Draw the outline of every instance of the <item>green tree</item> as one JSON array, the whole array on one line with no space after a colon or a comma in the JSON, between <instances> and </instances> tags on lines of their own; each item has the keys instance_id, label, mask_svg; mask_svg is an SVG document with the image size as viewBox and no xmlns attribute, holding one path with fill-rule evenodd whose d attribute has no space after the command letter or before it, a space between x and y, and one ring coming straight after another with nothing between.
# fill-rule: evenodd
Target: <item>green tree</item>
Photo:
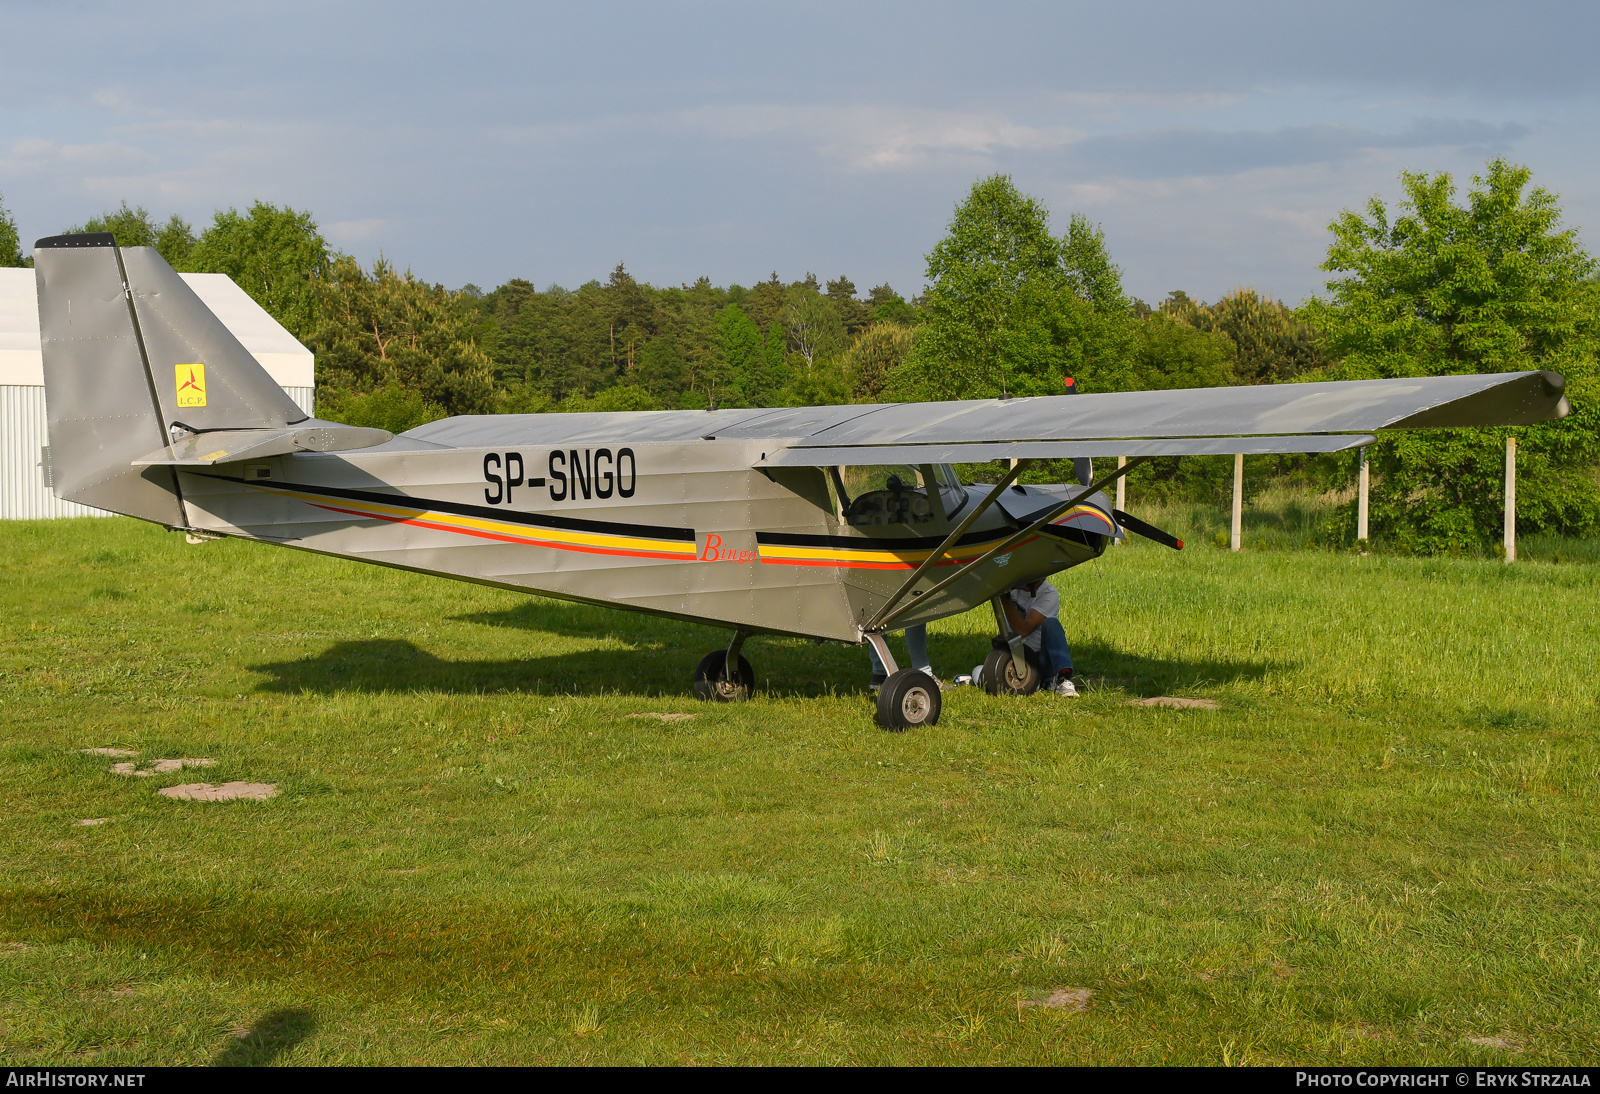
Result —
<instances>
[{"instance_id":1,"label":"green tree","mask_svg":"<svg viewBox=\"0 0 1600 1094\"><path fill-rule=\"evenodd\" d=\"M174 213L156 234L152 244L165 260L177 270L188 270L196 239L192 227L178 215Z\"/></svg>"},{"instance_id":2,"label":"green tree","mask_svg":"<svg viewBox=\"0 0 1600 1094\"><path fill-rule=\"evenodd\" d=\"M781 321L773 321L762 336L765 362L765 384L762 390L770 404L779 401L778 393L787 387L792 379L788 349L789 341L786 329Z\"/></svg>"},{"instance_id":3,"label":"green tree","mask_svg":"<svg viewBox=\"0 0 1600 1094\"><path fill-rule=\"evenodd\" d=\"M669 331L650 339L642 351L634 377L634 382L658 403L675 403L685 385L686 375L685 362L676 337Z\"/></svg>"},{"instance_id":4,"label":"green tree","mask_svg":"<svg viewBox=\"0 0 1600 1094\"><path fill-rule=\"evenodd\" d=\"M780 321L788 301L788 288L779 281L777 274L774 270L768 280L758 283L749 291L745 300L740 301L741 305L761 330L765 332L772 323Z\"/></svg>"},{"instance_id":5,"label":"green tree","mask_svg":"<svg viewBox=\"0 0 1600 1094\"><path fill-rule=\"evenodd\" d=\"M108 232L112 234L118 247L154 247L159 230L149 211L142 206L132 207L123 199L118 209L90 218L82 224L69 228L67 234Z\"/></svg>"},{"instance_id":6,"label":"green tree","mask_svg":"<svg viewBox=\"0 0 1600 1094\"><path fill-rule=\"evenodd\" d=\"M330 413L337 413L394 386L420 397L423 403L449 414L485 413L497 408L490 358L476 343L476 301L418 280L408 271L402 275L380 257L369 274L352 258L340 255L317 282L319 326L307 344L318 355L320 388L328 392Z\"/></svg>"},{"instance_id":7,"label":"green tree","mask_svg":"<svg viewBox=\"0 0 1600 1094\"><path fill-rule=\"evenodd\" d=\"M654 304L649 290L634 279L620 261L610 275L606 288L609 324L610 361L613 374L617 377L628 377L636 366L638 353L654 331Z\"/></svg>"},{"instance_id":8,"label":"green tree","mask_svg":"<svg viewBox=\"0 0 1600 1094\"><path fill-rule=\"evenodd\" d=\"M1198 330L1223 334L1233 343L1234 370L1240 383L1282 383L1327 365L1318 347L1318 331L1286 305L1247 287L1233 290L1211 305L1189 299L1186 293L1175 291L1160 305L1160 313Z\"/></svg>"},{"instance_id":9,"label":"green tree","mask_svg":"<svg viewBox=\"0 0 1600 1094\"><path fill-rule=\"evenodd\" d=\"M1157 314L1142 322L1133 345L1133 376L1130 388L1140 390L1158 390L1232 385L1236 379L1233 366L1234 346L1224 334L1199 330L1161 314Z\"/></svg>"},{"instance_id":10,"label":"green tree","mask_svg":"<svg viewBox=\"0 0 1600 1094\"><path fill-rule=\"evenodd\" d=\"M329 271L331 255L312 214L258 201L244 214L233 208L215 213L212 223L193 244L186 265L191 271L226 273L289 331L304 341L318 330L319 280ZM156 235L152 225L151 238L152 246Z\"/></svg>"},{"instance_id":11,"label":"green tree","mask_svg":"<svg viewBox=\"0 0 1600 1094\"><path fill-rule=\"evenodd\" d=\"M837 308L817 290L814 277L808 282L800 282L790 287L783 317L790 348L798 355L807 370L836 357L847 344L846 326Z\"/></svg>"},{"instance_id":12,"label":"green tree","mask_svg":"<svg viewBox=\"0 0 1600 1094\"><path fill-rule=\"evenodd\" d=\"M914 326L920 319L920 314L915 307L907 302L886 283L874 288L868 296L867 306L871 323L892 323L904 326Z\"/></svg>"},{"instance_id":13,"label":"green tree","mask_svg":"<svg viewBox=\"0 0 1600 1094\"><path fill-rule=\"evenodd\" d=\"M32 264L21 254L21 244L18 228L12 215L4 204L3 196L0 196L0 267L24 267Z\"/></svg>"},{"instance_id":14,"label":"green tree","mask_svg":"<svg viewBox=\"0 0 1600 1094\"><path fill-rule=\"evenodd\" d=\"M89 219L85 224L68 229L69 233L88 232L110 232L119 247L153 247L176 269L185 270L195 239L191 226L174 212L164 225L158 225L148 210L142 206L130 207L124 199L118 209Z\"/></svg>"},{"instance_id":15,"label":"green tree","mask_svg":"<svg viewBox=\"0 0 1600 1094\"><path fill-rule=\"evenodd\" d=\"M1106 315L1119 315L1127 309L1129 303L1122 288L1121 271L1112 261L1105 243L1104 232L1081 214L1073 214L1070 219L1068 232L1061 242L1061 261L1069 289L1098 313Z\"/></svg>"},{"instance_id":16,"label":"green tree","mask_svg":"<svg viewBox=\"0 0 1600 1094\"><path fill-rule=\"evenodd\" d=\"M1364 215L1347 209L1330 226L1334 239L1322 268L1330 273L1327 298L1309 302L1304 315L1322 331L1322 352L1340 361L1333 375L1351 378L1502 372L1545 368L1566 374L1574 415L1565 421L1512 430L1451 430L1384 438L1372 449L1374 530L1403 549L1433 552L1482 548L1499 537L1505 435L1520 437L1519 526L1526 530L1587 531L1600 527L1600 497L1592 470L1600 452L1600 408L1595 405L1595 263L1579 244L1575 229L1562 229L1558 199L1541 187L1528 188L1532 172L1497 158L1473 182L1463 206L1450 174L1403 173L1404 198L1394 216L1379 198L1370 199Z\"/></svg>"},{"instance_id":17,"label":"green tree","mask_svg":"<svg viewBox=\"0 0 1600 1094\"><path fill-rule=\"evenodd\" d=\"M1061 393L1063 376L1073 375L1085 390L1122 390L1136 383L1132 354L1135 331L1120 285L1120 274L1106 253L1102 232L1075 216L1062 240L1051 236L1045 205L1018 192L1008 177L998 175L978 181L953 216L948 232L928 256L927 276L930 283L921 329L906 364L894 373L887 388L900 398L964 398Z\"/></svg>"},{"instance_id":18,"label":"green tree","mask_svg":"<svg viewBox=\"0 0 1600 1094\"><path fill-rule=\"evenodd\" d=\"M627 412L659 410L662 406L644 388L631 384L619 384L607 388L590 397L573 396L556 409L567 412Z\"/></svg>"},{"instance_id":19,"label":"green tree","mask_svg":"<svg viewBox=\"0 0 1600 1094\"><path fill-rule=\"evenodd\" d=\"M716 324L722 356L731 375L731 388L723 397L723 405L735 405L735 399L748 405L763 406L774 392L761 332L741 306L735 304L725 308L717 315Z\"/></svg>"},{"instance_id":20,"label":"green tree","mask_svg":"<svg viewBox=\"0 0 1600 1094\"><path fill-rule=\"evenodd\" d=\"M364 394L328 385L319 396L319 414L322 418L359 426L381 428L397 434L446 416L446 410L430 402L418 391L406 387L396 378L390 378L381 386Z\"/></svg>"},{"instance_id":21,"label":"green tree","mask_svg":"<svg viewBox=\"0 0 1600 1094\"><path fill-rule=\"evenodd\" d=\"M894 323L880 321L874 323L860 334L844 356L844 372L848 380L851 401L876 402L885 400L891 376L905 361L915 340L913 328Z\"/></svg>"},{"instance_id":22,"label":"green tree","mask_svg":"<svg viewBox=\"0 0 1600 1094\"><path fill-rule=\"evenodd\" d=\"M953 216L946 235L927 256L928 320L912 363L922 366L914 384L934 398L980 397L1000 394L1014 389L1020 354L1029 354L1047 340L1037 320L1066 285L1059 242L1049 232L1047 208L1037 200L1018 193L1009 176L997 175L978 181Z\"/></svg>"},{"instance_id":23,"label":"green tree","mask_svg":"<svg viewBox=\"0 0 1600 1094\"><path fill-rule=\"evenodd\" d=\"M842 321L846 334L853 337L861 331L870 320L869 309L855 297L856 287L848 277L842 276L837 279L828 281L826 285L826 294Z\"/></svg>"}]
</instances>

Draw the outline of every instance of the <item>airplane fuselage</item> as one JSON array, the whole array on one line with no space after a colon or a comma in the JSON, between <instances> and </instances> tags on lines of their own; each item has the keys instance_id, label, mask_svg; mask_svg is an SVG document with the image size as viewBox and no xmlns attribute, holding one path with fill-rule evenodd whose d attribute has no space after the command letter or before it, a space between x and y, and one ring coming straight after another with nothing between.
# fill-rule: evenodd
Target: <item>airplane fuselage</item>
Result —
<instances>
[{"instance_id":1,"label":"airplane fuselage","mask_svg":"<svg viewBox=\"0 0 1600 1094\"><path fill-rule=\"evenodd\" d=\"M490 434L492 443L458 447L427 440L429 426L375 448L345 453L301 453L177 474L189 524L198 529L527 592L733 627L738 630L859 642L862 625L943 540L967 506L976 506L988 488L972 487L935 497L920 523L853 526L832 475L819 468L756 468L773 441L740 439L642 440L586 434L550 444L549 433L610 415L544 415L473 419L475 435ZM897 626L958 614L1021 582L1096 558L1114 530L1105 497L1097 494L1053 526L904 613ZM1018 524L997 506L984 513L953 550L918 583L924 591L1017 530Z\"/></svg>"}]
</instances>

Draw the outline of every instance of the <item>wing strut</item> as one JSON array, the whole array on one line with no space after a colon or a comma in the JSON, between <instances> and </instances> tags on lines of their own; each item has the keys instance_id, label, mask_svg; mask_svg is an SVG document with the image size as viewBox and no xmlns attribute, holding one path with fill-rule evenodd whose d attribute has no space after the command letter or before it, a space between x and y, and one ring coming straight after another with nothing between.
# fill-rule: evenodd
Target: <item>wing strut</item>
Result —
<instances>
[{"instance_id":1,"label":"wing strut","mask_svg":"<svg viewBox=\"0 0 1600 1094\"><path fill-rule=\"evenodd\" d=\"M993 557L1010 550L1033 533L1097 491L1114 482L1154 456L1134 456L1123 466L1085 488L1068 500L1048 510L1030 525L1009 537L954 574L929 589L924 595L931 596L966 576ZM893 620L911 608L912 604L904 604L892 611L880 611L871 622L880 631L886 630Z\"/></svg>"},{"instance_id":2,"label":"wing strut","mask_svg":"<svg viewBox=\"0 0 1600 1094\"><path fill-rule=\"evenodd\" d=\"M977 519L981 516L1033 461L1020 459L974 510L970 512L949 534L936 550L925 560L890 598L862 627L862 631L870 631L888 615L923 575L935 565L959 540Z\"/></svg>"}]
</instances>

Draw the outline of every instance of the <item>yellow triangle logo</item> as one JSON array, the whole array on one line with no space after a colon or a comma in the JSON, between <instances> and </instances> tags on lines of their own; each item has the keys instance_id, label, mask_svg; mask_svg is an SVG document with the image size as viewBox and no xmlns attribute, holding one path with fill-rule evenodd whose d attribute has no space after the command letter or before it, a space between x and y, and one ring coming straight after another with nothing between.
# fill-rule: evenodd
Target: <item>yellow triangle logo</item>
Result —
<instances>
[{"instance_id":1,"label":"yellow triangle logo","mask_svg":"<svg viewBox=\"0 0 1600 1094\"><path fill-rule=\"evenodd\" d=\"M206 407L207 403L205 371L205 365L201 363L175 364L176 401L178 408Z\"/></svg>"}]
</instances>

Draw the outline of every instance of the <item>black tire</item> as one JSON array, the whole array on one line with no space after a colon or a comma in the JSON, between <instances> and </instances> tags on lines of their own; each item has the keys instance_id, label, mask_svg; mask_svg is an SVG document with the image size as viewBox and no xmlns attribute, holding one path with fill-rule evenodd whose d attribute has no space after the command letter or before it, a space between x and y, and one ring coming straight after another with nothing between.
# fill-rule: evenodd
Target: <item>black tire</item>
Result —
<instances>
[{"instance_id":1,"label":"black tire","mask_svg":"<svg viewBox=\"0 0 1600 1094\"><path fill-rule=\"evenodd\" d=\"M1023 677L1018 677L1010 648L993 650L984 663L982 680L985 690L992 695L1026 695L1038 690L1041 682L1039 670L1030 663L1025 663L1027 671Z\"/></svg>"},{"instance_id":2,"label":"black tire","mask_svg":"<svg viewBox=\"0 0 1600 1094\"><path fill-rule=\"evenodd\" d=\"M744 701L752 696L755 685L755 677L750 663L741 655L738 659L737 671L733 681L722 680L723 669L726 662L726 650L719 649L707 654L694 669L693 688L695 696L702 701L727 702Z\"/></svg>"},{"instance_id":3,"label":"black tire","mask_svg":"<svg viewBox=\"0 0 1600 1094\"><path fill-rule=\"evenodd\" d=\"M877 721L884 729L898 731L937 724L942 706L940 689L937 682L920 670L908 669L891 674L879 690L877 701Z\"/></svg>"}]
</instances>

